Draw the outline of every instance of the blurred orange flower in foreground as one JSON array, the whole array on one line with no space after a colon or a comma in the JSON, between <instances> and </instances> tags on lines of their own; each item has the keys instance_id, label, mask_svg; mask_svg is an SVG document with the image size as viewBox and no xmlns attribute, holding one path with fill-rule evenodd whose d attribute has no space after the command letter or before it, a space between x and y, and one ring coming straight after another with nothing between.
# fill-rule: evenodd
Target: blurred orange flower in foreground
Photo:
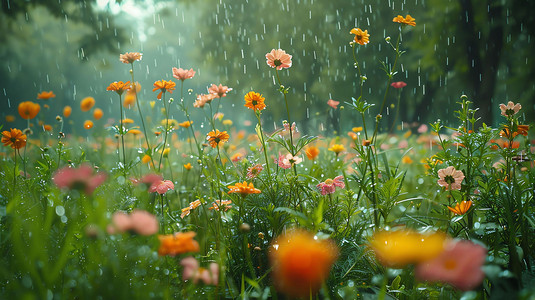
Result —
<instances>
[{"instance_id":1,"label":"blurred orange flower in foreground","mask_svg":"<svg viewBox=\"0 0 535 300\"><path fill-rule=\"evenodd\" d=\"M192 238L197 234L194 232L190 231L188 232L179 232L174 234L166 235L159 235L160 245L158 252L159 256L168 255L173 256L189 252L199 252L199 243Z\"/></svg>"},{"instance_id":2,"label":"blurred orange flower in foreground","mask_svg":"<svg viewBox=\"0 0 535 300\"><path fill-rule=\"evenodd\" d=\"M296 230L278 237L272 244L272 249L269 254L271 264L273 268L272 273L276 289L291 297L307 297L317 292L326 278L328 277L331 267L338 257L338 250L334 242L327 240L318 239L311 233L304 231Z\"/></svg>"},{"instance_id":3,"label":"blurred orange flower in foreground","mask_svg":"<svg viewBox=\"0 0 535 300\"><path fill-rule=\"evenodd\" d=\"M26 102L21 102L18 107L18 111L20 116L24 119L32 119L36 117L40 110L40 105L31 101L24 101Z\"/></svg>"},{"instance_id":4,"label":"blurred orange flower in foreground","mask_svg":"<svg viewBox=\"0 0 535 300\"><path fill-rule=\"evenodd\" d=\"M370 242L370 246L374 251L379 261L385 266L395 268L401 268L408 264L428 261L439 255L444 250L444 244L447 239L446 235L442 233L423 234L412 230L399 230L395 231L380 231L375 234Z\"/></svg>"},{"instance_id":5,"label":"blurred orange flower in foreground","mask_svg":"<svg viewBox=\"0 0 535 300\"><path fill-rule=\"evenodd\" d=\"M93 124L94 125L92 121L88 120L87 119L84 123L84 125L83 125L85 129L89 129L93 128Z\"/></svg>"},{"instance_id":6,"label":"blurred orange flower in foreground","mask_svg":"<svg viewBox=\"0 0 535 300\"><path fill-rule=\"evenodd\" d=\"M92 97L86 97L81 101L80 106L81 110L85 112L90 110L95 104L95 99Z\"/></svg>"},{"instance_id":7,"label":"blurred orange flower in foreground","mask_svg":"<svg viewBox=\"0 0 535 300\"><path fill-rule=\"evenodd\" d=\"M10 129L10 131L3 131L1 141L6 147L9 146L14 149L19 149L25 146L26 144L27 137L23 134L21 130L17 129Z\"/></svg>"},{"instance_id":8,"label":"blurred orange flower in foreground","mask_svg":"<svg viewBox=\"0 0 535 300\"><path fill-rule=\"evenodd\" d=\"M95 108L93 112L93 116L95 120L97 120L101 119L103 115L103 111L99 108Z\"/></svg>"}]
</instances>

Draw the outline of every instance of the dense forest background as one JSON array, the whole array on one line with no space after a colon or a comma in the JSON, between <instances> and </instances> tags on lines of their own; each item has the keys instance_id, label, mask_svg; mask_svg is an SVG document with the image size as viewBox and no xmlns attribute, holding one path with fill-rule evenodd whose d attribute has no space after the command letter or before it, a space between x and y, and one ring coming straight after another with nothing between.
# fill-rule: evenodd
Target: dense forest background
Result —
<instances>
[{"instance_id":1,"label":"dense forest background","mask_svg":"<svg viewBox=\"0 0 535 300\"><path fill-rule=\"evenodd\" d=\"M244 113L243 95L252 89L265 95L268 109L264 115L268 129L279 127L286 114L282 98L274 82L274 70L266 65L264 55L273 48L281 48L293 55L293 67L281 73L283 85L290 87L291 110L302 131L326 134L334 129L343 131L360 125L356 113L347 108L334 112L326 103L330 98L344 103L357 95L358 76L353 64L350 29L357 27L370 32L370 44L358 47L357 57L366 78L364 97L370 103L381 104L388 79L380 67L382 61L391 65L395 54L385 41L386 37L396 38L400 27L391 20L397 15L412 14L418 26L403 28L401 66L393 81L405 81L408 85L400 91L401 101L398 123L429 123L439 118L449 123L460 96L466 94L480 110L478 114L485 123L495 125L500 121L498 105L508 101L521 102L527 123L534 118L535 74L534 52L535 2L527 0L405 0L350 0L221 0L151 1L58 0L26 1L2 0L0 19L0 115L5 126L26 126L19 117L15 124L5 124L5 115L18 115L16 107L20 101L35 100L38 92L51 90L58 96L45 103L50 106L41 117L44 122L51 123L66 104L73 107L73 121L91 117L79 109L80 100L91 95L105 112L105 119L118 115L114 94L104 91L111 81L130 81L129 66L118 61L119 54L134 51L143 53L143 61L135 63L135 73L142 86L140 97L142 108L150 111L149 102L157 99L151 85L158 79L172 79L171 67L194 68L197 72L195 78L184 83L190 91L184 100L193 102L195 94L206 93L206 86L222 83L234 89L221 103L221 110L240 128L246 120L253 120L254 115ZM390 92L387 101L386 119L392 122L399 91ZM171 110L171 117L183 122L183 114L176 108ZM66 130L82 130L77 121ZM137 113L127 112L127 116L135 119ZM370 116L378 113L377 105ZM158 119L158 112L149 115Z\"/></svg>"}]
</instances>

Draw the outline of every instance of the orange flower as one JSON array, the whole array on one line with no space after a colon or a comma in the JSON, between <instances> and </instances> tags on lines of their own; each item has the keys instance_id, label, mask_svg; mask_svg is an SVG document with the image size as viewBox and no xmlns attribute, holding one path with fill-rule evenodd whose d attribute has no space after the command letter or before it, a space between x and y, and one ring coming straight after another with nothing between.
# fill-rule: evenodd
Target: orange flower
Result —
<instances>
[{"instance_id":1,"label":"orange flower","mask_svg":"<svg viewBox=\"0 0 535 300\"><path fill-rule=\"evenodd\" d=\"M228 141L229 137L227 131L220 132L220 131L216 129L215 131L212 131L207 134L207 139L211 147L214 148L218 147L220 143L224 143L224 142Z\"/></svg>"},{"instance_id":2,"label":"orange flower","mask_svg":"<svg viewBox=\"0 0 535 300\"><path fill-rule=\"evenodd\" d=\"M400 23L405 25L416 26L416 23L414 18L412 18L408 13L404 19L401 15L396 16L398 17L393 18L393 22L395 22Z\"/></svg>"},{"instance_id":3,"label":"orange flower","mask_svg":"<svg viewBox=\"0 0 535 300\"><path fill-rule=\"evenodd\" d=\"M20 116L24 119L34 119L40 110L40 105L36 103L29 101L24 101L26 102L21 102L18 107L18 111Z\"/></svg>"},{"instance_id":4,"label":"orange flower","mask_svg":"<svg viewBox=\"0 0 535 300\"><path fill-rule=\"evenodd\" d=\"M413 161L409 156L403 156L401 162L406 164L410 164L414 162Z\"/></svg>"},{"instance_id":5,"label":"orange flower","mask_svg":"<svg viewBox=\"0 0 535 300\"><path fill-rule=\"evenodd\" d=\"M124 54L120 54L120 61L126 64L128 63L131 64L135 61L138 61L142 59L142 54L137 52L128 52Z\"/></svg>"},{"instance_id":6,"label":"orange flower","mask_svg":"<svg viewBox=\"0 0 535 300\"><path fill-rule=\"evenodd\" d=\"M512 135L513 138L520 134L520 135L527 136L528 134L529 129L529 125L518 125L517 127L517 131L513 132ZM503 137L507 137L507 138L511 137L511 134L508 126L505 126L500 132L500 136Z\"/></svg>"},{"instance_id":7,"label":"orange flower","mask_svg":"<svg viewBox=\"0 0 535 300\"><path fill-rule=\"evenodd\" d=\"M182 211L181 216L182 219L187 216L191 213L191 210L195 209L198 207L202 204L200 200L198 199L194 201L189 203L189 206L182 209L180 210Z\"/></svg>"},{"instance_id":8,"label":"orange flower","mask_svg":"<svg viewBox=\"0 0 535 300\"><path fill-rule=\"evenodd\" d=\"M382 231L375 233L370 243L371 248L374 250L377 257L384 266L396 268L401 268L408 264L428 261L434 258L444 250L444 244L447 238L445 234L441 233L424 234L410 230L399 230L395 231Z\"/></svg>"},{"instance_id":9,"label":"orange flower","mask_svg":"<svg viewBox=\"0 0 535 300\"><path fill-rule=\"evenodd\" d=\"M316 293L329 274L331 267L338 257L338 250L333 241L317 239L312 233L304 231L294 231L278 237L272 245L274 249L270 251L269 255L271 264L273 268L273 277L276 289L291 297L307 297L312 293Z\"/></svg>"},{"instance_id":10,"label":"orange flower","mask_svg":"<svg viewBox=\"0 0 535 300\"><path fill-rule=\"evenodd\" d=\"M159 235L160 245L158 252L159 256L168 255L173 256L189 252L199 252L199 243L192 238L197 234L191 231L189 232L181 232L173 234L167 235Z\"/></svg>"},{"instance_id":11,"label":"orange flower","mask_svg":"<svg viewBox=\"0 0 535 300\"><path fill-rule=\"evenodd\" d=\"M192 169L192 167L191 163L186 163L188 164L184 164L183 166L187 171L188 169L188 171Z\"/></svg>"},{"instance_id":12,"label":"orange flower","mask_svg":"<svg viewBox=\"0 0 535 300\"><path fill-rule=\"evenodd\" d=\"M37 95L37 99L39 99L48 100L48 99L56 97L56 95L51 91L43 91Z\"/></svg>"},{"instance_id":13,"label":"orange flower","mask_svg":"<svg viewBox=\"0 0 535 300\"><path fill-rule=\"evenodd\" d=\"M23 134L21 130L17 129L10 129L10 131L3 131L1 141L6 147L9 146L14 149L19 149L25 146L26 145L27 137L25 134Z\"/></svg>"},{"instance_id":14,"label":"orange flower","mask_svg":"<svg viewBox=\"0 0 535 300\"><path fill-rule=\"evenodd\" d=\"M103 115L103 111L99 108L95 108L93 112L93 116L95 120L97 120L101 119Z\"/></svg>"},{"instance_id":15,"label":"orange flower","mask_svg":"<svg viewBox=\"0 0 535 300\"><path fill-rule=\"evenodd\" d=\"M65 118L66 116L66 118L70 116L72 112L72 108L69 106L65 106L63 110L63 114Z\"/></svg>"},{"instance_id":16,"label":"orange flower","mask_svg":"<svg viewBox=\"0 0 535 300\"><path fill-rule=\"evenodd\" d=\"M123 102L123 106L126 108L131 108L135 103L136 97L135 99L135 94L127 92L127 94L126 94Z\"/></svg>"},{"instance_id":17,"label":"orange flower","mask_svg":"<svg viewBox=\"0 0 535 300\"><path fill-rule=\"evenodd\" d=\"M95 104L95 99L92 97L86 97L81 101L80 106L81 110L85 112L90 110Z\"/></svg>"},{"instance_id":18,"label":"orange flower","mask_svg":"<svg viewBox=\"0 0 535 300\"><path fill-rule=\"evenodd\" d=\"M212 207L209 207L209 210L215 210L219 211L220 207L225 212L229 210L229 209L233 207L229 204L233 204L231 200L215 200L213 204L212 202Z\"/></svg>"},{"instance_id":19,"label":"orange flower","mask_svg":"<svg viewBox=\"0 0 535 300\"><path fill-rule=\"evenodd\" d=\"M52 130L53 129L51 125L47 124L45 124L44 126L43 124L43 129L44 131L48 131L51 132Z\"/></svg>"},{"instance_id":20,"label":"orange flower","mask_svg":"<svg viewBox=\"0 0 535 300\"><path fill-rule=\"evenodd\" d=\"M89 120L87 120L83 123L85 124L83 125L85 129L91 129L93 126L93 122Z\"/></svg>"},{"instance_id":21,"label":"orange flower","mask_svg":"<svg viewBox=\"0 0 535 300\"><path fill-rule=\"evenodd\" d=\"M144 155L141 160L143 164L147 164L148 163L151 161L151 157L148 155Z\"/></svg>"},{"instance_id":22,"label":"orange flower","mask_svg":"<svg viewBox=\"0 0 535 300\"><path fill-rule=\"evenodd\" d=\"M131 88L130 81L125 82L119 81L115 81L108 86L106 90L109 91L115 91L118 95L122 95L124 92L125 91L130 89Z\"/></svg>"},{"instance_id":23,"label":"orange flower","mask_svg":"<svg viewBox=\"0 0 535 300\"><path fill-rule=\"evenodd\" d=\"M140 130L136 129L130 129L128 132L128 133L133 135L136 136L142 133Z\"/></svg>"},{"instance_id":24,"label":"orange flower","mask_svg":"<svg viewBox=\"0 0 535 300\"><path fill-rule=\"evenodd\" d=\"M14 122L15 120L15 116L11 115L6 115L5 120L7 122Z\"/></svg>"},{"instance_id":25,"label":"orange flower","mask_svg":"<svg viewBox=\"0 0 535 300\"><path fill-rule=\"evenodd\" d=\"M318 155L319 155L320 151L318 147L314 146L309 146L305 151L305 153L308 159L311 160L315 160Z\"/></svg>"},{"instance_id":26,"label":"orange flower","mask_svg":"<svg viewBox=\"0 0 535 300\"><path fill-rule=\"evenodd\" d=\"M193 122L191 121L184 121L184 122L177 124L181 127L185 128L189 128Z\"/></svg>"},{"instance_id":27,"label":"orange flower","mask_svg":"<svg viewBox=\"0 0 535 300\"><path fill-rule=\"evenodd\" d=\"M266 105L264 103L265 98L260 94L252 91L248 93L244 96L245 101L245 105L244 106L255 111L259 111L265 109Z\"/></svg>"},{"instance_id":28,"label":"orange flower","mask_svg":"<svg viewBox=\"0 0 535 300\"><path fill-rule=\"evenodd\" d=\"M157 99L161 99L162 93L165 91L172 93L173 90L175 90L176 85L173 81L169 80L170 81L163 80L159 80L154 83L154 86L153 91L161 90L159 91L161 92L157 95Z\"/></svg>"},{"instance_id":29,"label":"orange flower","mask_svg":"<svg viewBox=\"0 0 535 300\"><path fill-rule=\"evenodd\" d=\"M354 42L359 44L362 45L366 45L368 42L369 44L369 36L370 36L367 31L368 30L363 31L359 28L353 28L350 32L351 34L355 34L354 41Z\"/></svg>"},{"instance_id":30,"label":"orange flower","mask_svg":"<svg viewBox=\"0 0 535 300\"><path fill-rule=\"evenodd\" d=\"M461 203L457 203L455 207L456 208L449 207L448 205L448 209L455 214L459 215L463 215L464 214L469 210L472 205L472 201L470 200L468 201L462 201Z\"/></svg>"},{"instance_id":31,"label":"orange flower","mask_svg":"<svg viewBox=\"0 0 535 300\"><path fill-rule=\"evenodd\" d=\"M124 118L122 121L123 124L133 124L134 122L135 121L129 118Z\"/></svg>"},{"instance_id":32,"label":"orange flower","mask_svg":"<svg viewBox=\"0 0 535 300\"><path fill-rule=\"evenodd\" d=\"M229 190L228 194L235 193L237 193L244 197L250 194L257 194L261 193L261 190L254 188L254 186L252 182L248 184L245 180L243 183L238 182L233 186L231 185L227 187L231 190Z\"/></svg>"}]
</instances>

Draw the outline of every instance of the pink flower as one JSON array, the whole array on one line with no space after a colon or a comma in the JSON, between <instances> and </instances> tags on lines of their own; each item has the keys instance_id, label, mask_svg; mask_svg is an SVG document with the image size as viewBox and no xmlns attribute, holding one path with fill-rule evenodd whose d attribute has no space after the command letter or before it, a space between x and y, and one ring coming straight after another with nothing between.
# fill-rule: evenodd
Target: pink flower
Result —
<instances>
[{"instance_id":1,"label":"pink flower","mask_svg":"<svg viewBox=\"0 0 535 300\"><path fill-rule=\"evenodd\" d=\"M253 166L252 166L247 169L247 173L246 177L249 179L251 179L257 177L259 173L263 170L263 166L261 164L257 164Z\"/></svg>"},{"instance_id":2,"label":"pink flower","mask_svg":"<svg viewBox=\"0 0 535 300\"><path fill-rule=\"evenodd\" d=\"M174 188L174 184L169 180L161 180L158 182L156 182L152 184L148 191L151 193L156 192L163 195L164 194L169 190L173 190Z\"/></svg>"},{"instance_id":3,"label":"pink flower","mask_svg":"<svg viewBox=\"0 0 535 300\"><path fill-rule=\"evenodd\" d=\"M140 179L132 178L130 179L133 184L136 185L141 184L141 183L145 184L147 188L151 187L153 184L158 183L164 179L159 175L154 173L150 173L145 175Z\"/></svg>"},{"instance_id":4,"label":"pink flower","mask_svg":"<svg viewBox=\"0 0 535 300\"><path fill-rule=\"evenodd\" d=\"M316 187L319 189L322 195L333 194L335 191L336 187L343 188L341 189L345 188L345 184L343 180L345 178L341 175L339 176L338 176L333 179L328 179L323 182L319 183Z\"/></svg>"},{"instance_id":5,"label":"pink flower","mask_svg":"<svg viewBox=\"0 0 535 300\"><path fill-rule=\"evenodd\" d=\"M503 104L500 104L501 115L506 116L511 116L517 113L518 113L522 106L519 103L515 104L511 101L509 101L507 105Z\"/></svg>"},{"instance_id":6,"label":"pink flower","mask_svg":"<svg viewBox=\"0 0 535 300\"><path fill-rule=\"evenodd\" d=\"M180 263L184 268L183 273L183 280L191 279L195 285L199 280L208 285L217 285L219 277L219 266L215 263L210 263L208 270L199 266L199 262L195 258L191 257L187 257L182 259Z\"/></svg>"},{"instance_id":7,"label":"pink flower","mask_svg":"<svg viewBox=\"0 0 535 300\"><path fill-rule=\"evenodd\" d=\"M284 68L289 68L293 65L291 60L292 56L286 53L284 50L280 49L274 50L276 49L271 49L273 50L265 55L267 64L273 68L276 68L277 70L281 70Z\"/></svg>"},{"instance_id":8,"label":"pink flower","mask_svg":"<svg viewBox=\"0 0 535 300\"><path fill-rule=\"evenodd\" d=\"M199 108L203 108L205 104L211 102L215 97L216 99L216 95L212 94L201 94L199 95L198 95L196 100L193 105L195 107Z\"/></svg>"},{"instance_id":9,"label":"pink flower","mask_svg":"<svg viewBox=\"0 0 535 300\"><path fill-rule=\"evenodd\" d=\"M399 82L395 82L391 83L391 86L397 89L403 88L404 87L408 85L406 83L402 81L397 81Z\"/></svg>"},{"instance_id":10,"label":"pink flower","mask_svg":"<svg viewBox=\"0 0 535 300\"><path fill-rule=\"evenodd\" d=\"M438 172L439 179L437 183L441 186L446 187L446 190L460 190L461 188L461 183L465 177L462 171L458 170L457 170L452 166L450 166L444 169L440 169Z\"/></svg>"},{"instance_id":11,"label":"pink flower","mask_svg":"<svg viewBox=\"0 0 535 300\"><path fill-rule=\"evenodd\" d=\"M334 109L336 109L340 102L339 101L335 101L335 100L330 99L327 101L327 105L331 106Z\"/></svg>"},{"instance_id":12,"label":"pink flower","mask_svg":"<svg viewBox=\"0 0 535 300\"><path fill-rule=\"evenodd\" d=\"M180 68L172 67L173 77L182 81L186 80L187 79L193 78L196 72L191 68L192 69L187 70Z\"/></svg>"},{"instance_id":13,"label":"pink flower","mask_svg":"<svg viewBox=\"0 0 535 300\"><path fill-rule=\"evenodd\" d=\"M225 97L228 92L232 91L232 88L230 88L227 86L222 86L222 84L219 84L219 86L213 84L208 88L208 92L213 95L217 98Z\"/></svg>"},{"instance_id":14,"label":"pink flower","mask_svg":"<svg viewBox=\"0 0 535 300\"><path fill-rule=\"evenodd\" d=\"M418 133L423 133L427 132L428 128L429 127L425 124L421 124L417 130Z\"/></svg>"},{"instance_id":15,"label":"pink flower","mask_svg":"<svg viewBox=\"0 0 535 300\"><path fill-rule=\"evenodd\" d=\"M275 160L276 165L277 163L279 167L283 169L287 169L291 168L291 164L287 164L284 162L285 156L280 154L279 153L279 157Z\"/></svg>"},{"instance_id":16,"label":"pink flower","mask_svg":"<svg viewBox=\"0 0 535 300\"><path fill-rule=\"evenodd\" d=\"M403 149L408 147L408 143L407 140L403 140L399 142L398 147L398 148Z\"/></svg>"},{"instance_id":17,"label":"pink flower","mask_svg":"<svg viewBox=\"0 0 535 300\"><path fill-rule=\"evenodd\" d=\"M428 262L417 265L415 271L417 279L429 281L439 281L448 283L461 290L466 291L474 289L481 283L485 276L484 272L480 269L485 261L487 250L481 246L465 240L453 240L447 244L444 251L437 257Z\"/></svg>"},{"instance_id":18,"label":"pink flower","mask_svg":"<svg viewBox=\"0 0 535 300\"><path fill-rule=\"evenodd\" d=\"M54 183L61 189L68 189L72 190L74 189L82 191L89 195L92 194L95 189L105 181L107 177L105 173L98 172L97 174L93 174L93 169L89 164L84 164L76 168L72 168L69 166L64 167L58 170L55 174L53 178Z\"/></svg>"},{"instance_id":19,"label":"pink flower","mask_svg":"<svg viewBox=\"0 0 535 300\"><path fill-rule=\"evenodd\" d=\"M129 231L142 235L148 236L157 233L159 229L159 225L158 221L155 216L146 211L142 210L135 210L129 215L121 211L115 212L112 217L112 224L108 225L107 230L109 234L123 233Z\"/></svg>"},{"instance_id":20,"label":"pink flower","mask_svg":"<svg viewBox=\"0 0 535 300\"><path fill-rule=\"evenodd\" d=\"M289 165L291 166L296 165L302 162L303 159L302 158L298 156L294 156L291 154L287 154L284 158L282 163L285 165Z\"/></svg>"}]
</instances>

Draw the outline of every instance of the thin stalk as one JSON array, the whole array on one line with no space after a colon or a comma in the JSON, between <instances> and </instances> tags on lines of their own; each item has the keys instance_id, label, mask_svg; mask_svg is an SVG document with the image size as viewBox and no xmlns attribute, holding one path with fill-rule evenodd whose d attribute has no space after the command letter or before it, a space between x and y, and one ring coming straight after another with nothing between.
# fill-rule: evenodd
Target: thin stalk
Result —
<instances>
[{"instance_id":1,"label":"thin stalk","mask_svg":"<svg viewBox=\"0 0 535 300\"><path fill-rule=\"evenodd\" d=\"M263 132L262 125L260 117L261 112L255 112L256 118L257 116L260 131L262 144L266 163L266 169L268 173L268 179L272 178L271 177L271 173L270 170L268 157L267 152L267 148L265 144L265 140Z\"/></svg>"},{"instance_id":2,"label":"thin stalk","mask_svg":"<svg viewBox=\"0 0 535 300\"><path fill-rule=\"evenodd\" d=\"M284 91L281 91L283 94L285 102L287 113L288 121L289 125L290 141L290 152L292 155L293 157L296 153L295 152L293 141L292 124L289 111L289 107L286 94ZM277 81L280 87L283 87L279 75L278 71L275 67Z\"/></svg>"},{"instance_id":3,"label":"thin stalk","mask_svg":"<svg viewBox=\"0 0 535 300\"><path fill-rule=\"evenodd\" d=\"M158 172L162 171L161 170L161 165L164 151L166 146L168 133L169 127L169 115L168 106L166 105L165 94L166 94L164 89L163 91L162 100L164 104L164 108L166 113L166 124L165 129L164 142L161 151L160 160L159 158Z\"/></svg>"},{"instance_id":4,"label":"thin stalk","mask_svg":"<svg viewBox=\"0 0 535 300\"><path fill-rule=\"evenodd\" d=\"M117 94L119 95L120 113L120 131L122 148L123 156L123 173L126 180L127 175L126 174L126 159L124 143L124 134L123 115L122 95L123 94Z\"/></svg>"}]
</instances>

